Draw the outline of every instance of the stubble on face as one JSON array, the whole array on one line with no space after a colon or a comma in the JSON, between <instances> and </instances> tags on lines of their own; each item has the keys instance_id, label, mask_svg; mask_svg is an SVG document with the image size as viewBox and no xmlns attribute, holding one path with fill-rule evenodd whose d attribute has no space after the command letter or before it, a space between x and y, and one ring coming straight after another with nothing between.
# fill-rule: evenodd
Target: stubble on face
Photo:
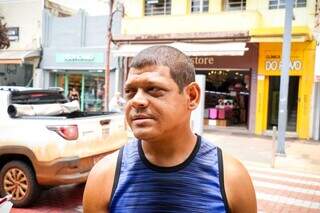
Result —
<instances>
[{"instance_id":1,"label":"stubble on face","mask_svg":"<svg viewBox=\"0 0 320 213\"><path fill-rule=\"evenodd\" d=\"M180 93L177 85L171 77L170 72L168 67L160 66L149 66L142 69L137 69L131 68L129 72L128 79L125 85L126 91L127 104L125 109L127 121L133 132L136 137L143 140L149 140L163 137L167 134L171 134L175 129L185 118L187 112L184 106L185 100L183 94Z\"/></svg>"}]
</instances>

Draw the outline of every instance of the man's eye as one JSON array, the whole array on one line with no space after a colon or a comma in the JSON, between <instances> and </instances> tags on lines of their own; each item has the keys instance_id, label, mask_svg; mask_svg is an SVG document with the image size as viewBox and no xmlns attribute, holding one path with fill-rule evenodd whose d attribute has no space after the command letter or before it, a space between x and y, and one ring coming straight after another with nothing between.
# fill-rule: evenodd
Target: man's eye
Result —
<instances>
[{"instance_id":1,"label":"man's eye","mask_svg":"<svg viewBox=\"0 0 320 213\"><path fill-rule=\"evenodd\" d=\"M161 96L163 91L162 89L156 87L152 87L147 90L147 91L150 95L157 96Z\"/></svg>"},{"instance_id":2,"label":"man's eye","mask_svg":"<svg viewBox=\"0 0 320 213\"><path fill-rule=\"evenodd\" d=\"M159 89L154 87L150 88L147 90L151 92L155 92L159 91Z\"/></svg>"},{"instance_id":3,"label":"man's eye","mask_svg":"<svg viewBox=\"0 0 320 213\"><path fill-rule=\"evenodd\" d=\"M129 90L125 90L125 94L124 94L126 99L129 99L133 97L135 93L134 91Z\"/></svg>"}]
</instances>

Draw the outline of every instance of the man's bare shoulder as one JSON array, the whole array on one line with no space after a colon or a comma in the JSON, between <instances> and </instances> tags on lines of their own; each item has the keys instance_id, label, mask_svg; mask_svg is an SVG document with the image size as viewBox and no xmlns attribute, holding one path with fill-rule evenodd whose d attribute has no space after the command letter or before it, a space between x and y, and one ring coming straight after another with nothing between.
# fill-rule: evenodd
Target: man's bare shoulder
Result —
<instances>
[{"instance_id":1,"label":"man's bare shoulder","mask_svg":"<svg viewBox=\"0 0 320 213\"><path fill-rule=\"evenodd\" d=\"M116 151L100 160L92 169L87 180L84 192L83 199L83 204L84 212L107 212L108 205L110 200L114 179L117 161L119 151Z\"/></svg>"},{"instance_id":2,"label":"man's bare shoulder","mask_svg":"<svg viewBox=\"0 0 320 213\"><path fill-rule=\"evenodd\" d=\"M232 213L243 212L252 213L256 213L257 211L255 191L250 177L248 172L241 162L229 155L224 153L223 155L224 173L224 179L225 189L227 197L228 203Z\"/></svg>"}]
</instances>

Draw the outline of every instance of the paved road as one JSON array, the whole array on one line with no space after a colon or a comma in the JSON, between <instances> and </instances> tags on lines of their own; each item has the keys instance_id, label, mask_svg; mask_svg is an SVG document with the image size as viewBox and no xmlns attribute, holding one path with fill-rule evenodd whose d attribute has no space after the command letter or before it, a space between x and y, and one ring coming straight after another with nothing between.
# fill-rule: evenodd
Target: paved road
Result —
<instances>
[{"instance_id":1,"label":"paved road","mask_svg":"<svg viewBox=\"0 0 320 213\"><path fill-rule=\"evenodd\" d=\"M10 212L13 213L63 213L73 213L82 212L82 196L84 188L84 185L69 185L65 186L56 187L52 188L43 192L39 199L39 201L29 208L19 209L14 209Z\"/></svg>"}]
</instances>

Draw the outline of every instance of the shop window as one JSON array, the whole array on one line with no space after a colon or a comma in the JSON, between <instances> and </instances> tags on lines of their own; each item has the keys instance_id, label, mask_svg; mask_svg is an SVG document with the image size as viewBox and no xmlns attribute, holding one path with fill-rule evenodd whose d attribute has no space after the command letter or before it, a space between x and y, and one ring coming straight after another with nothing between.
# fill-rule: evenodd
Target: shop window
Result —
<instances>
[{"instance_id":1,"label":"shop window","mask_svg":"<svg viewBox=\"0 0 320 213\"><path fill-rule=\"evenodd\" d=\"M197 74L202 74L206 75L205 96L205 113L204 117L210 120L215 124L212 125L219 126L239 126L246 127L248 124L250 88L250 76L251 74L249 70L197 70Z\"/></svg>"},{"instance_id":2,"label":"shop window","mask_svg":"<svg viewBox=\"0 0 320 213\"><path fill-rule=\"evenodd\" d=\"M144 3L144 12L145 16L166 15L170 15L171 13L171 0L145 0Z\"/></svg>"},{"instance_id":3,"label":"shop window","mask_svg":"<svg viewBox=\"0 0 320 213\"><path fill-rule=\"evenodd\" d=\"M68 74L65 79L65 74L57 74L56 79L57 83L56 86L63 88L65 88L65 83L67 83L67 90L66 95L69 99L69 100L73 99L70 94L73 88L80 95L79 99L81 107L81 110L88 112L104 111L104 76L100 74L94 74L88 75L78 74L72 73L74 74ZM84 76L84 81L81 80Z\"/></svg>"},{"instance_id":4,"label":"shop window","mask_svg":"<svg viewBox=\"0 0 320 213\"><path fill-rule=\"evenodd\" d=\"M224 10L227 11L241 10L240 11L246 10L246 0L225 0L224 3Z\"/></svg>"},{"instance_id":5,"label":"shop window","mask_svg":"<svg viewBox=\"0 0 320 213\"><path fill-rule=\"evenodd\" d=\"M85 76L84 95L84 110L93 112L94 111L103 111L104 101L104 77L102 76L95 76L91 75L89 76Z\"/></svg>"},{"instance_id":6,"label":"shop window","mask_svg":"<svg viewBox=\"0 0 320 213\"><path fill-rule=\"evenodd\" d=\"M209 6L209 0L191 0L191 13L199 13L208 12Z\"/></svg>"},{"instance_id":7,"label":"shop window","mask_svg":"<svg viewBox=\"0 0 320 213\"><path fill-rule=\"evenodd\" d=\"M32 79L33 73L33 66L28 64L19 65L17 64L8 64L4 65L0 65L0 86L32 86L33 82L33 77Z\"/></svg>"},{"instance_id":8,"label":"shop window","mask_svg":"<svg viewBox=\"0 0 320 213\"><path fill-rule=\"evenodd\" d=\"M287 1L283 0L269 0L269 9L280 9L285 8L286 3L285 2ZM294 0L294 7L298 8L305 7L306 7L306 0Z\"/></svg>"}]
</instances>

